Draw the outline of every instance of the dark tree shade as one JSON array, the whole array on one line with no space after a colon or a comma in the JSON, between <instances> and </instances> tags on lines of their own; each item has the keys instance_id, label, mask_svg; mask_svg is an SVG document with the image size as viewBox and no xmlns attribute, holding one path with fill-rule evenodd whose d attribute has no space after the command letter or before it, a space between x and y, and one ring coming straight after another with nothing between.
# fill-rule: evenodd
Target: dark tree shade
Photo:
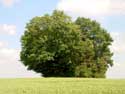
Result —
<instances>
[{"instance_id":1,"label":"dark tree shade","mask_svg":"<svg viewBox=\"0 0 125 94\"><path fill-rule=\"evenodd\" d=\"M112 57L112 53L110 52L109 45L111 45L112 39L107 31L102 28L101 27L96 21L91 21L90 19L82 18L76 18L78 19L74 22L73 22L70 17L65 14L61 11L59 11L55 10L51 15L46 14L46 15L38 17L33 18L26 26L26 28L24 34L21 39L22 47L22 49L20 55L21 61L24 65L28 67L29 70L33 70L37 72L42 74L45 77L104 77L109 65L113 65L111 58Z\"/></svg>"}]
</instances>

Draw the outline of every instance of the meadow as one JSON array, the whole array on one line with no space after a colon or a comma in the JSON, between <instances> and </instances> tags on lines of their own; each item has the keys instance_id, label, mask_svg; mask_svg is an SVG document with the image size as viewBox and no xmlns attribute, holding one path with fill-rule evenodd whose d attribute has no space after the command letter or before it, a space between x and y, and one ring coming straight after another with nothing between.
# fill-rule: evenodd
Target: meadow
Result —
<instances>
[{"instance_id":1,"label":"meadow","mask_svg":"<svg viewBox=\"0 0 125 94\"><path fill-rule=\"evenodd\" d=\"M88 79L82 78L20 78L16 79L0 79L0 94L125 94L125 80L119 79L120 80L112 79L92 79L86 78Z\"/></svg>"}]
</instances>

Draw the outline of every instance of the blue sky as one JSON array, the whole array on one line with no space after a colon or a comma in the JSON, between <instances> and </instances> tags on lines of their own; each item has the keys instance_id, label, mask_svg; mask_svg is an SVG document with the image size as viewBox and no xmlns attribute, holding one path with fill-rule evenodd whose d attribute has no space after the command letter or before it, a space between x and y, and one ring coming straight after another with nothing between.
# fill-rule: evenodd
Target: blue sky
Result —
<instances>
[{"instance_id":1,"label":"blue sky","mask_svg":"<svg viewBox=\"0 0 125 94\"><path fill-rule=\"evenodd\" d=\"M39 75L32 71L27 71L26 67L23 66L19 61L19 54L21 46L20 45L20 38L24 31L26 23L31 19L36 16L41 16L47 13L51 14L54 9L57 9L62 10L69 15L74 19L79 16L88 17L92 19L96 20L101 23L102 26L110 33L114 40L114 41L111 47L110 47L113 53L114 51L113 61L114 59L114 66L108 70L107 74L107 78L125 78L125 42L124 44L125 36L125 11L124 13L125 7L125 1L123 0L36 0L38 1L30 0L0 0L0 77L4 78L7 77L39 77Z\"/></svg>"}]
</instances>

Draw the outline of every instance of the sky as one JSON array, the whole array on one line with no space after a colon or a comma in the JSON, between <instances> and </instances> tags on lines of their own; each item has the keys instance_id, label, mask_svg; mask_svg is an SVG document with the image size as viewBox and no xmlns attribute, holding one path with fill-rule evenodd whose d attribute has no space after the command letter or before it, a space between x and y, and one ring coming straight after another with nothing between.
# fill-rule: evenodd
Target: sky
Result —
<instances>
[{"instance_id":1,"label":"sky","mask_svg":"<svg viewBox=\"0 0 125 94\"><path fill-rule=\"evenodd\" d=\"M19 54L21 50L21 46L20 39L24 32L26 24L27 23L34 17L37 16L41 16L47 13L51 14L55 9L62 10L67 14L72 17L73 20L80 16L81 17L85 17L90 18L93 20L97 20L101 25L104 28L109 32L114 40L111 47L110 48L114 55L112 58L114 61L114 66L108 69L107 73L106 74L107 78L125 78L125 27L125 0L35 0L37 1L31 0L0 0L0 78L14 78L35 77L40 77L40 74L38 74L32 71L28 71L26 67L20 62Z\"/></svg>"}]
</instances>

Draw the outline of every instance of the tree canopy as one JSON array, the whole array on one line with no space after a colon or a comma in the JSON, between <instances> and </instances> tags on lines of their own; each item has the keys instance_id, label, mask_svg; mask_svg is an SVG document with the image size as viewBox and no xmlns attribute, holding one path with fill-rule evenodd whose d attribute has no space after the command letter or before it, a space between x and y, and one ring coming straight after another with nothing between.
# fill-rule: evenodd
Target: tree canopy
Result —
<instances>
[{"instance_id":1,"label":"tree canopy","mask_svg":"<svg viewBox=\"0 0 125 94\"><path fill-rule=\"evenodd\" d=\"M42 74L45 77L105 77L105 74L108 68L108 67L113 65L112 59L111 58L113 54L110 51L109 46L113 40L108 32L100 26L100 24L87 18L79 17L77 18L75 22L72 21L70 17L66 15L63 11L59 11L55 10L52 14L52 15L45 14L44 16L36 17L32 18L29 23L27 23L24 35L22 35L21 41L22 47L20 55L21 60L24 65L28 67L29 70L33 70L37 72Z\"/></svg>"}]
</instances>

